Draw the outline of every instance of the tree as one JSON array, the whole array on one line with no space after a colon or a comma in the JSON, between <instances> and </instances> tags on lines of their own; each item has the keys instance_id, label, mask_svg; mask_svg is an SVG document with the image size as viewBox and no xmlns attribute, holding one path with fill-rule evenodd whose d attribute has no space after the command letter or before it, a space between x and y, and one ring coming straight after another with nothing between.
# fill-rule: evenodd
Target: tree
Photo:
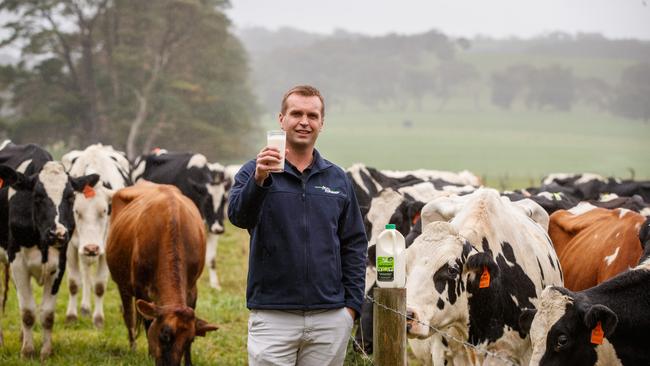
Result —
<instances>
[{"instance_id":1,"label":"tree","mask_svg":"<svg viewBox=\"0 0 650 366\"><path fill-rule=\"evenodd\" d=\"M493 73L491 77L491 97L492 103L501 108L505 109L509 109L517 97L524 93L528 86L531 79L535 72L535 67L525 64L516 64L511 66L500 72Z\"/></svg>"},{"instance_id":2,"label":"tree","mask_svg":"<svg viewBox=\"0 0 650 366\"><path fill-rule=\"evenodd\" d=\"M612 112L618 115L632 119L640 119L647 123L650 119L650 62L636 64L627 68L623 72L619 84L616 89L615 96L611 108Z\"/></svg>"},{"instance_id":3,"label":"tree","mask_svg":"<svg viewBox=\"0 0 650 366\"><path fill-rule=\"evenodd\" d=\"M49 133L41 139L60 139L76 147L99 141L125 148L130 158L160 143L170 149L191 150L203 149L209 157L231 158L248 151L246 131L250 130L258 111L247 82L247 60L242 47L229 30L229 22L221 10L228 2L221 0L165 0L143 1L115 0L9 0L0 4L0 10L16 15L18 20L5 25L13 34L5 43L18 42L24 44L21 64L17 68L12 86L13 102L18 112L12 135L23 136L35 126L49 126Z\"/></svg>"},{"instance_id":4,"label":"tree","mask_svg":"<svg viewBox=\"0 0 650 366\"><path fill-rule=\"evenodd\" d=\"M537 69L529 83L529 91L526 100L527 106L542 109L548 106L562 111L566 111L570 110L575 99L575 84L572 69L557 65L551 65Z\"/></svg>"}]
</instances>

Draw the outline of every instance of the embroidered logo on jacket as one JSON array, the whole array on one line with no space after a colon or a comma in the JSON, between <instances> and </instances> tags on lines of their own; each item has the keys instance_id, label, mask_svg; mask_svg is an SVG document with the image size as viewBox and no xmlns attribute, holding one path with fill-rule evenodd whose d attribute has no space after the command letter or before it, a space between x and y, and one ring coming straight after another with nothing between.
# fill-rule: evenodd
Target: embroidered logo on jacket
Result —
<instances>
[{"instance_id":1,"label":"embroidered logo on jacket","mask_svg":"<svg viewBox=\"0 0 650 366\"><path fill-rule=\"evenodd\" d=\"M331 188L324 186L314 186L314 188L322 190L324 193L333 194L339 194L340 192L341 191L336 191L331 189Z\"/></svg>"}]
</instances>

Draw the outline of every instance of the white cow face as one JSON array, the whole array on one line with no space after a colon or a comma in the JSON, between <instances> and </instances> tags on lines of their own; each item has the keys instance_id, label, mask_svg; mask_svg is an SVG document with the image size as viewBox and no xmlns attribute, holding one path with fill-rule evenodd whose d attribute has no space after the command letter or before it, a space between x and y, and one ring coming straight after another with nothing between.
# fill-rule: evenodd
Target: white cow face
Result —
<instances>
[{"instance_id":1,"label":"white cow face","mask_svg":"<svg viewBox=\"0 0 650 366\"><path fill-rule=\"evenodd\" d=\"M426 325L438 328L444 328L461 322L464 326L468 321L468 306L467 296L465 291L467 274L464 270L464 266L467 259L471 254L476 252L470 244L465 241L449 223L443 222L435 222L424 227L423 232L407 250L407 306L409 315L418 321L408 321L408 336L415 338L426 338L432 335L434 331Z\"/></svg>"},{"instance_id":2,"label":"white cow face","mask_svg":"<svg viewBox=\"0 0 650 366\"><path fill-rule=\"evenodd\" d=\"M77 192L74 204L74 217L76 224L76 229L73 235L77 240L72 240L77 246L79 256L85 260L93 260L104 253L105 249L105 243L110 213L110 204L115 191L105 188L100 181L94 186L88 187L82 192Z\"/></svg>"}]
</instances>

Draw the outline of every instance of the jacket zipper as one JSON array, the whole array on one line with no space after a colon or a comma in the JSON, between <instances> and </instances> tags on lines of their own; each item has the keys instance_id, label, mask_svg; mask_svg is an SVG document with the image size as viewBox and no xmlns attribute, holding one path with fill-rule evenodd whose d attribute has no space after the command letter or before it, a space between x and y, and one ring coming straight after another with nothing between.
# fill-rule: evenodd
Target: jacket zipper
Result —
<instances>
[{"instance_id":1,"label":"jacket zipper","mask_svg":"<svg viewBox=\"0 0 650 366\"><path fill-rule=\"evenodd\" d=\"M308 227L306 197L306 182L301 178L302 193L303 209L303 217L304 239L304 259L305 263L304 268L304 272L305 284L309 282L309 269L308 250L309 244ZM307 296L305 294L307 286L303 286L303 304L306 303Z\"/></svg>"}]
</instances>

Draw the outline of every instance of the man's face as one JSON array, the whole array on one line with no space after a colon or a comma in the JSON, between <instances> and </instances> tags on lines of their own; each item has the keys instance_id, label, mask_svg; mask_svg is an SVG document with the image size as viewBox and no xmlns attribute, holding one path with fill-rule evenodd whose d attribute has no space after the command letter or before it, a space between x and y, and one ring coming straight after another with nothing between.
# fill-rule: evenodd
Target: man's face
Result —
<instances>
[{"instance_id":1,"label":"man's face","mask_svg":"<svg viewBox=\"0 0 650 366\"><path fill-rule=\"evenodd\" d=\"M287 108L284 114L280 113L279 119L282 129L286 131L286 138L289 149L293 148L297 148L301 149L313 147L320 131L323 125L323 118L321 112L322 104L320 100L317 96L304 96L297 94L291 94L286 101Z\"/></svg>"}]
</instances>

